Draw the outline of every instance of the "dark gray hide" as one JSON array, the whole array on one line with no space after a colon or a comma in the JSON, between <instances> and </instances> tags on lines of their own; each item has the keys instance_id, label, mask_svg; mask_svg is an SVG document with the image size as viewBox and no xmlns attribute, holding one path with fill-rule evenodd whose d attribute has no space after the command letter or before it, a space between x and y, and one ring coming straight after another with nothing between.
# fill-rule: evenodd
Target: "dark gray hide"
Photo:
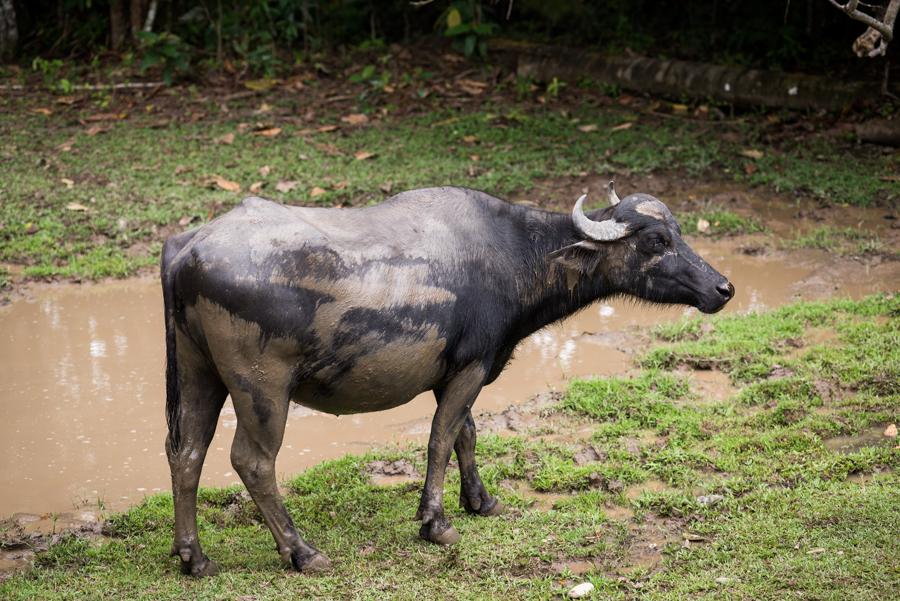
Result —
<instances>
[{"instance_id":1,"label":"dark gray hide","mask_svg":"<svg viewBox=\"0 0 900 601\"><path fill-rule=\"evenodd\" d=\"M325 569L329 560L299 537L277 493L274 469L290 401L333 414L376 411L404 404L423 391L433 390L438 403L428 447L428 471L418 514L423 538L440 543L454 543L458 536L445 517L441 500L445 469L454 448L462 471L461 505L480 516L498 513L499 505L480 482L474 459L475 429L470 410L481 388L497 377L521 339L603 297L628 293L654 302L691 304L708 313L720 309L733 294L732 286L684 244L677 224L662 202L645 195L633 195L603 210L573 216L514 205L481 192L458 188L436 188L404 192L378 206L354 209L298 208L253 197L209 224L169 239L163 250L162 273L167 323L167 450L172 471L176 518L174 553L181 557L183 572L203 576L217 570L201 551L196 528L196 490L202 465L224 398L231 393L238 420L231 460L272 531L283 559L299 570Z\"/></svg>"}]
</instances>

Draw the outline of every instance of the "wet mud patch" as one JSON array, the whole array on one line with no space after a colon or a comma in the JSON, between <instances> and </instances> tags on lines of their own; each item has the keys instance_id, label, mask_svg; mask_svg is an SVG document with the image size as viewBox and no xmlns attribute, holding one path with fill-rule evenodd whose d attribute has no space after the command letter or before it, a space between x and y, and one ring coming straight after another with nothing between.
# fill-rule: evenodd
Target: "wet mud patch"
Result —
<instances>
[{"instance_id":1,"label":"wet mud patch","mask_svg":"<svg viewBox=\"0 0 900 601\"><path fill-rule=\"evenodd\" d=\"M890 424L885 423L872 426L855 435L847 435L828 438L823 441L825 447L835 452L842 454L850 454L855 453L864 448L869 447L895 447L899 446L895 426L894 432L894 436L886 435L886 433L891 433Z\"/></svg>"},{"instance_id":2,"label":"wet mud patch","mask_svg":"<svg viewBox=\"0 0 900 601\"><path fill-rule=\"evenodd\" d=\"M0 582L19 572L30 570L34 564L36 554L44 552L58 544L67 537L72 536L94 540L106 535L104 522L98 513L90 511L81 511L59 514L48 514L40 515L24 513L17 513L0 522Z\"/></svg>"},{"instance_id":3,"label":"wet mud patch","mask_svg":"<svg viewBox=\"0 0 900 601\"><path fill-rule=\"evenodd\" d=\"M379 486L390 486L400 484L418 483L422 481L422 476L413 464L409 461L405 459L392 460L394 461L378 460L369 462L366 466L366 470L372 483Z\"/></svg>"}]
</instances>

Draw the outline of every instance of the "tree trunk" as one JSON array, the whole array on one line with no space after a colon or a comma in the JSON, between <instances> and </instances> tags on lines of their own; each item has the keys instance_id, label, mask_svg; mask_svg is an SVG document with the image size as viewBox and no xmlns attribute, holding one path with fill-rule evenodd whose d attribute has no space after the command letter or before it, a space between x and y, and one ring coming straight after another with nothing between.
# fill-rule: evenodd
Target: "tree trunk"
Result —
<instances>
[{"instance_id":1,"label":"tree trunk","mask_svg":"<svg viewBox=\"0 0 900 601\"><path fill-rule=\"evenodd\" d=\"M738 105L780 107L796 109L823 108L829 110L841 110L850 106L877 103L880 97L879 85L873 82L843 81L821 76L777 72L675 60L665 60L636 56L606 55L590 51L509 42L505 44L498 40L492 47L514 51L518 58L517 75L545 82L556 78L573 83L585 78L617 85L626 90L678 98L688 96L699 100L714 99Z\"/></svg>"},{"instance_id":2,"label":"tree trunk","mask_svg":"<svg viewBox=\"0 0 900 601\"><path fill-rule=\"evenodd\" d=\"M15 9L14 5L12 0L0 0L0 60L5 60L10 59L14 56L18 40L18 32Z\"/></svg>"},{"instance_id":3,"label":"tree trunk","mask_svg":"<svg viewBox=\"0 0 900 601\"><path fill-rule=\"evenodd\" d=\"M130 0L130 20L132 40L136 43L139 41L139 34L143 29L145 16L146 0Z\"/></svg>"},{"instance_id":4,"label":"tree trunk","mask_svg":"<svg viewBox=\"0 0 900 601\"><path fill-rule=\"evenodd\" d=\"M117 51L121 50L124 45L127 34L127 26L125 5L124 0L110 0L110 41L112 50Z\"/></svg>"}]
</instances>

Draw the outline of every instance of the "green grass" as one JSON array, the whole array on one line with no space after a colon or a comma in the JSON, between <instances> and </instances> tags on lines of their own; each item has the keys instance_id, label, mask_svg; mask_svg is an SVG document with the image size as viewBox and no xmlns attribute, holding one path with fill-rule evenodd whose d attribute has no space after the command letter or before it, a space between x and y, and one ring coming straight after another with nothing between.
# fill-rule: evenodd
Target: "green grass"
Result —
<instances>
[{"instance_id":1,"label":"green grass","mask_svg":"<svg viewBox=\"0 0 900 601\"><path fill-rule=\"evenodd\" d=\"M727 209L712 207L701 211L693 212L678 216L684 234L690 234L695 235L701 233L713 236L725 236L756 233L765 231L765 227L756 219L741 216ZM708 222L708 229L704 232L698 231L698 223L701 219Z\"/></svg>"},{"instance_id":2,"label":"green grass","mask_svg":"<svg viewBox=\"0 0 900 601\"><path fill-rule=\"evenodd\" d=\"M582 106L568 113L487 105L480 111L431 111L418 116L380 120L369 126L318 134L316 126L339 123L338 115L324 114L307 127L265 115L228 116L211 103L205 121L158 126L156 115L135 112L125 120L106 123L110 130L91 136L76 119L89 117L93 111L43 117L8 104L0 116L3 176L0 182L0 264L15 264L18 278L64 277L79 278L121 277L155 263L161 241L171 233L197 225L235 205L258 182L261 195L293 203L357 205L380 201L391 192L429 185L465 185L502 195L531 189L538 180L575 175L587 171L603 175L678 170L701 181L713 176L815 195L829 201L863 205L897 198L897 187L876 177L896 169L889 156L845 157L839 145L823 142L784 150L767 148L755 174L747 176L739 149L759 136L753 124L739 127L740 143L719 136L706 124L675 120L656 121L620 111ZM711 234L724 234L759 231L760 223L714 208L700 215L712 223ZM281 134L271 139L254 134L255 124L281 126ZM224 191L211 182L217 176L240 184L241 192ZM293 190L278 192L278 182L295 182ZM236 134L232 145L216 142L227 133ZM635 122L630 129L611 131L625 120ZM354 154L365 150L374 157L357 161ZM696 218L685 220L686 231L696 227ZM595 125L597 130L583 133L578 126ZM325 192L311 196L316 186Z\"/></svg>"},{"instance_id":3,"label":"green grass","mask_svg":"<svg viewBox=\"0 0 900 601\"><path fill-rule=\"evenodd\" d=\"M314 577L293 575L282 567L260 515L240 487L200 491L200 530L206 552L223 567L220 576L197 581L179 576L176 559L168 557L173 522L171 495L157 495L108 521L109 538L93 541L70 536L38 557L36 569L0 584L2 599L134 598L139 599L302 598L559 599L573 583L587 579L597 586L596 598L627 599L886 599L900 586L896 526L900 517L900 449L881 432L900 417L900 298L875 295L862 300L794 304L772 312L686 321L656 329L659 343L642 358L647 367L629 377L574 381L559 404L543 411L537 430L525 434L479 436L477 452L485 485L510 507L500 518L468 517L457 507L458 473L449 471L444 503L463 540L451 549L421 543L413 517L418 502L420 481L383 487L370 483L365 466L373 459L406 459L424 473L424 445L386 449L323 463L287 481L286 503L302 534L336 560L332 573ZM667 371L678 365L719 368L731 374L737 388L732 398L711 402L692 389L691 377ZM593 567L579 577L555 566L567 560L591 560ZM555 494L551 509L535 503L539 493ZM596 454L594 462L574 460L589 445ZM650 562L645 557L650 540L662 549ZM699 495L721 495L721 502L703 505ZM841 448L830 440L838 435L851 443Z\"/></svg>"},{"instance_id":4,"label":"green grass","mask_svg":"<svg viewBox=\"0 0 900 601\"><path fill-rule=\"evenodd\" d=\"M885 251L885 246L878 235L870 232L855 228L847 227L842 228L830 226L821 226L786 241L785 246L789 248L813 248L843 255L858 255L873 254Z\"/></svg>"}]
</instances>

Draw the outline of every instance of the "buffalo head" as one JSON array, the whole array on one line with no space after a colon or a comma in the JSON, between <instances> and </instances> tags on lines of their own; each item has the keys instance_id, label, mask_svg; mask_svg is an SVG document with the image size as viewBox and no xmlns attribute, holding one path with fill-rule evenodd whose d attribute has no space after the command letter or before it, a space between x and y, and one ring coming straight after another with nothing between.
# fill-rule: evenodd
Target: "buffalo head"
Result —
<instances>
[{"instance_id":1,"label":"buffalo head","mask_svg":"<svg viewBox=\"0 0 900 601\"><path fill-rule=\"evenodd\" d=\"M607 187L610 207L586 214L582 207L585 195L577 200L572 214L573 226L581 240L550 255L567 269L570 288L582 281L602 293L619 293L632 295L652 302L691 305L705 313L718 312L734 295L734 286L692 250L681 237L681 229L669 210L661 201L647 194L632 194L620 200L611 181Z\"/></svg>"}]
</instances>

